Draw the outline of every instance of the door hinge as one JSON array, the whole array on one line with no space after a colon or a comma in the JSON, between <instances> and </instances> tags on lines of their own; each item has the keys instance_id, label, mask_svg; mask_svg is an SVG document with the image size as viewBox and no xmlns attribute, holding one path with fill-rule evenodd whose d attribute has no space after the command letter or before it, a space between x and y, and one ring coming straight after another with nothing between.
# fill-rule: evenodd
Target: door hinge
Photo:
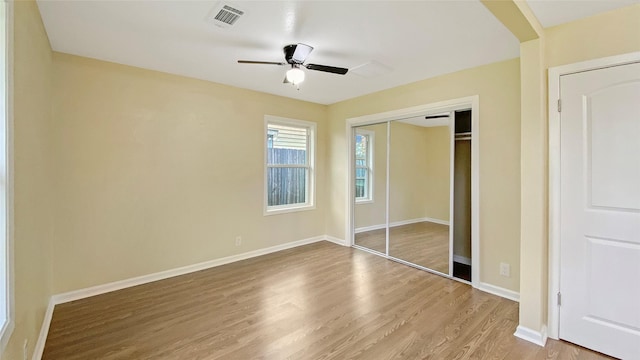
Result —
<instances>
[{"instance_id":1,"label":"door hinge","mask_svg":"<svg viewBox=\"0 0 640 360\"><path fill-rule=\"evenodd\" d=\"M562 107L561 104L561 99L558 99L557 104L557 111L560 112L561 112Z\"/></svg>"},{"instance_id":2,"label":"door hinge","mask_svg":"<svg viewBox=\"0 0 640 360\"><path fill-rule=\"evenodd\" d=\"M557 305L560 306L561 306L561 294L559 291L557 294Z\"/></svg>"}]
</instances>

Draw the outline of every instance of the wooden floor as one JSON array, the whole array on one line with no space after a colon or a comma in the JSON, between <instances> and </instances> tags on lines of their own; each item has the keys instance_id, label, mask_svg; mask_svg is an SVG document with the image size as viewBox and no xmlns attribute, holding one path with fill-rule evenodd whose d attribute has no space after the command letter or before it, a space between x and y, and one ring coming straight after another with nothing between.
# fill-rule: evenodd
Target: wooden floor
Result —
<instances>
[{"instance_id":1,"label":"wooden floor","mask_svg":"<svg viewBox=\"0 0 640 360\"><path fill-rule=\"evenodd\" d=\"M406 266L366 252L325 242L321 242L264 256L56 306L43 359L265 359L603 359L601 355L567 343L550 340L545 349L514 337L518 314L518 303L473 289L468 285Z\"/></svg>"},{"instance_id":2,"label":"wooden floor","mask_svg":"<svg viewBox=\"0 0 640 360\"><path fill-rule=\"evenodd\" d=\"M389 255L393 257L437 271L447 274L449 273L449 226L430 222L421 222L398 226L389 228ZM355 234L355 244L383 253L386 253L386 234L385 229L379 229Z\"/></svg>"}]
</instances>

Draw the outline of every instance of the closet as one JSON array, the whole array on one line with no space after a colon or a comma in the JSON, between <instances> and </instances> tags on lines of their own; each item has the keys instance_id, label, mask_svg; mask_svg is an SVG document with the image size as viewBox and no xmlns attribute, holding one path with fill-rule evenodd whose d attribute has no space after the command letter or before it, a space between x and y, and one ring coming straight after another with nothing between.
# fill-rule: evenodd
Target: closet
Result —
<instances>
[{"instance_id":1,"label":"closet","mask_svg":"<svg viewBox=\"0 0 640 360\"><path fill-rule=\"evenodd\" d=\"M452 228L453 234L453 276L467 281L471 281L471 165L471 110L465 110L454 112L454 152L453 161L454 165L453 178L453 224Z\"/></svg>"},{"instance_id":2,"label":"closet","mask_svg":"<svg viewBox=\"0 0 640 360\"><path fill-rule=\"evenodd\" d=\"M424 114L359 126L352 126L353 152L352 156L353 200L352 224L353 246L405 264L449 277L471 282L472 249L471 208L471 145L473 133L471 127L471 109Z\"/></svg>"}]
</instances>

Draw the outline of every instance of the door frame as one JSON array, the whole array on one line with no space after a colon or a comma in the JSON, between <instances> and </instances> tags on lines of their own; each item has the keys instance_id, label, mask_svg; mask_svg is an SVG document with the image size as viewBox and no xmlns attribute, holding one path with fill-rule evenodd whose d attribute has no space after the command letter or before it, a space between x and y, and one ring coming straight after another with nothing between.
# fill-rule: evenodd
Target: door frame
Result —
<instances>
[{"instance_id":1,"label":"door frame","mask_svg":"<svg viewBox=\"0 0 640 360\"><path fill-rule=\"evenodd\" d=\"M548 332L547 337L554 339L559 339L559 309L557 295L560 290L560 273L561 269L560 248L560 203L561 195L560 132L560 113L557 105L560 98L560 84L561 76L633 63L640 62L640 51L630 53L581 62L549 68L548 79L549 86L548 97L548 137L549 165L548 182L549 186L548 201L549 207L548 222L549 226L548 230L549 242L548 267L549 276L548 283Z\"/></svg>"},{"instance_id":2,"label":"door frame","mask_svg":"<svg viewBox=\"0 0 640 360\"><path fill-rule=\"evenodd\" d=\"M481 284L480 279L480 270L481 260L480 256L479 207L479 159L480 155L479 148L479 95L448 100L379 113L350 118L346 119L346 142L348 147L346 167L346 210L347 218L345 223L346 245L353 246L354 238L354 204L353 200L354 192L353 184L354 176L352 170L354 163L354 152L353 127L368 125L418 116L427 112L434 113L468 109L472 109L471 172L471 216L472 280L471 285L475 288L479 288ZM458 280L451 274L448 278ZM387 198L387 217L389 203ZM387 180L387 197L389 192ZM438 272L433 272L441 275L445 275ZM387 131L387 142L389 135ZM387 152L390 150L387 145ZM450 189L451 194L454 189ZM452 258L452 252L449 257ZM456 140L452 138L452 142Z\"/></svg>"}]
</instances>

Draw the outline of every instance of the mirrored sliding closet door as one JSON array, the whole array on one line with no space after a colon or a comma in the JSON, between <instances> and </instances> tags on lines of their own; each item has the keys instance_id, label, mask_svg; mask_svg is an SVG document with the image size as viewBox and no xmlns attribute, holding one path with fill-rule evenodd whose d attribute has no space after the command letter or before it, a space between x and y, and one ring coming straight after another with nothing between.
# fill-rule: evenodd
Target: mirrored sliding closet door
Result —
<instances>
[{"instance_id":1,"label":"mirrored sliding closet door","mask_svg":"<svg viewBox=\"0 0 640 360\"><path fill-rule=\"evenodd\" d=\"M471 225L472 177L471 168L472 138L470 109L425 114L369 125L352 127L353 159L353 242L354 246L409 265L466 281L471 281L472 229Z\"/></svg>"},{"instance_id":2,"label":"mirrored sliding closet door","mask_svg":"<svg viewBox=\"0 0 640 360\"><path fill-rule=\"evenodd\" d=\"M353 128L353 132L355 148L354 169L355 188L354 209L354 244L386 255L386 221L387 196L386 192L387 180L387 123L371 125Z\"/></svg>"},{"instance_id":3,"label":"mirrored sliding closet door","mask_svg":"<svg viewBox=\"0 0 640 360\"><path fill-rule=\"evenodd\" d=\"M390 121L389 158L389 256L416 265L445 274L450 275L450 184L451 132L448 115L428 120L424 117L407 121Z\"/></svg>"}]
</instances>

